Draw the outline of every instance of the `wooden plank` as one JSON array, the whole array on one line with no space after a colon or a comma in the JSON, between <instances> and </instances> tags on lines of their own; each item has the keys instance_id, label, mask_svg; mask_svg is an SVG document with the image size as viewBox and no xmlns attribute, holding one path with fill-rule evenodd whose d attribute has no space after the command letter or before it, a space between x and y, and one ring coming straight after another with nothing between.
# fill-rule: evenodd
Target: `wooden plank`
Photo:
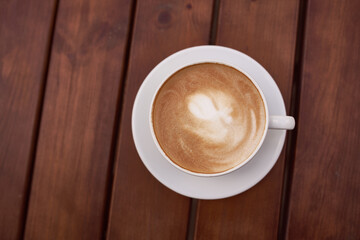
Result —
<instances>
[{"instance_id":1,"label":"wooden plank","mask_svg":"<svg viewBox=\"0 0 360 240\"><path fill-rule=\"evenodd\" d=\"M158 182L145 168L138 156L133 142L131 130L131 112L136 93L142 82L151 69L164 58L178 50L195 45L208 44L212 11L212 0L201 0L188 3L179 0L170 2L165 0L138 1L132 43L124 99L117 156L117 163L114 183L108 235L108 239L185 239L186 235L190 200L171 191Z\"/></svg>"},{"instance_id":2,"label":"wooden plank","mask_svg":"<svg viewBox=\"0 0 360 240\"><path fill-rule=\"evenodd\" d=\"M360 85L359 77L360 47L360 20L359 16L360 2L351 0L323 1L309 1L305 37L299 119L292 189L290 199L287 239L360 239L360 190L359 186L360 178L359 152L360 140L360 99L359 95Z\"/></svg>"},{"instance_id":3,"label":"wooden plank","mask_svg":"<svg viewBox=\"0 0 360 240\"><path fill-rule=\"evenodd\" d=\"M0 235L2 239L16 239L21 237L23 228L29 183L29 175L31 170L39 116L39 110L41 106L42 92L45 74L47 67L48 55L53 23L53 17L55 13L55 0L37 0L31 1L21 0L13 1L0 1L0 130Z\"/></svg>"},{"instance_id":4,"label":"wooden plank","mask_svg":"<svg viewBox=\"0 0 360 240\"><path fill-rule=\"evenodd\" d=\"M237 49L251 56L266 68L276 81L283 95L288 110L289 108L292 82L297 24L298 1L286 1L282 0L268 1L238 1L222 0L220 4L217 38L216 43ZM198 207L198 216L195 235L196 239L277 239L277 234L283 177L284 155L284 150L277 163L268 175L259 183L248 191L231 198L213 201L200 201Z\"/></svg>"},{"instance_id":5,"label":"wooden plank","mask_svg":"<svg viewBox=\"0 0 360 240\"><path fill-rule=\"evenodd\" d=\"M62 0L59 5L44 105L31 192L30 202L25 235L26 239L100 239L103 233L104 215L111 163L110 159L112 147L112 139L118 100L128 28L130 8L130 2L126 0Z\"/></svg>"}]
</instances>

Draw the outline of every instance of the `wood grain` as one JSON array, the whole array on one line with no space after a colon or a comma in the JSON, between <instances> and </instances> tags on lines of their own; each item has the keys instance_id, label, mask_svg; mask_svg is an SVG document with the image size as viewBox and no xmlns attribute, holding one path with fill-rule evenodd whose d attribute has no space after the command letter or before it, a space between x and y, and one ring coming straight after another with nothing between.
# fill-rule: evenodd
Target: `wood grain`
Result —
<instances>
[{"instance_id":1,"label":"wood grain","mask_svg":"<svg viewBox=\"0 0 360 240\"><path fill-rule=\"evenodd\" d=\"M359 77L360 47L360 18L359 14L360 2L348 0L324 1L309 1L306 25L304 59L303 64L298 131L292 189L290 199L287 239L360 239L360 167L359 163L360 155L359 147L360 143L360 99L359 95L360 85Z\"/></svg>"},{"instance_id":2,"label":"wood grain","mask_svg":"<svg viewBox=\"0 0 360 240\"><path fill-rule=\"evenodd\" d=\"M218 28L216 44L227 46L241 51L252 57L265 67L276 81L283 95L287 108L289 110L294 60L298 9L298 1L277 0L273 1L236 1L222 0L220 6ZM195 238L200 239L276 239L278 226L284 163L284 150L277 163L268 175L259 183L248 191L234 197L222 200L199 202Z\"/></svg>"},{"instance_id":3,"label":"wood grain","mask_svg":"<svg viewBox=\"0 0 360 240\"><path fill-rule=\"evenodd\" d=\"M130 7L129 1L125 0L62 0L59 4L53 45L38 145L25 235L25 239L100 239L103 233L104 210L106 203L106 193L109 176L110 159L114 124L117 108L117 103L123 66L123 61L127 37Z\"/></svg>"},{"instance_id":4,"label":"wood grain","mask_svg":"<svg viewBox=\"0 0 360 240\"><path fill-rule=\"evenodd\" d=\"M53 19L55 7L55 0L36 0L32 1L20 0L14 1L0 1L0 233L1 239L17 239L22 235L24 221L29 179L33 158L34 148L40 109L44 79L44 75L46 71Z\"/></svg>"},{"instance_id":5,"label":"wood grain","mask_svg":"<svg viewBox=\"0 0 360 240\"><path fill-rule=\"evenodd\" d=\"M117 156L117 163L115 176L108 234L108 239L185 239L187 227L190 199L179 195L163 186L147 171L137 154L134 144L131 131L131 112L136 93L145 77L156 64L169 55L181 49L195 45L207 44L209 40L211 17L213 4L211 0L204 0L184 2L184 1L147 0L139 1L137 6L133 38L131 46L130 59L126 83Z\"/></svg>"}]
</instances>

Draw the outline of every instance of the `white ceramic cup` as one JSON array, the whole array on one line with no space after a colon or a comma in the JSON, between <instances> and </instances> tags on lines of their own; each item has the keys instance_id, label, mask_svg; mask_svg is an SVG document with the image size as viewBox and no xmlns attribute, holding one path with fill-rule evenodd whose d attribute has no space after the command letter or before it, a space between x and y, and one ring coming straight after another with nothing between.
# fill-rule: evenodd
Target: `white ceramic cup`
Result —
<instances>
[{"instance_id":1,"label":"white ceramic cup","mask_svg":"<svg viewBox=\"0 0 360 240\"><path fill-rule=\"evenodd\" d=\"M243 166L252 159L261 147L269 129L292 130L295 126L295 121L293 117L289 116L270 116L268 110L266 98L264 96L263 92L259 86L250 75L240 68L242 67L230 57L229 51L235 51L242 55L243 53L237 51L229 48L217 46L199 46L182 50L164 59L156 68L160 67L162 70L167 71L167 77L158 80L155 93L152 98L150 110L148 114L149 121L152 138L158 150L169 163L179 170L192 175L203 177L212 177L227 174L236 170ZM171 75L184 68L198 63L220 63L234 68L246 75L258 89L265 107L266 116L266 126L262 136L261 140L251 155L246 160L230 169L219 173L199 173L190 171L181 167L172 161L165 153L160 146L155 135L152 120L153 103L158 92L161 87ZM205 53L207 49L213 51L209 51L209 54L196 55L196 51L200 50ZM256 61L251 58L247 56L250 61Z\"/></svg>"}]
</instances>

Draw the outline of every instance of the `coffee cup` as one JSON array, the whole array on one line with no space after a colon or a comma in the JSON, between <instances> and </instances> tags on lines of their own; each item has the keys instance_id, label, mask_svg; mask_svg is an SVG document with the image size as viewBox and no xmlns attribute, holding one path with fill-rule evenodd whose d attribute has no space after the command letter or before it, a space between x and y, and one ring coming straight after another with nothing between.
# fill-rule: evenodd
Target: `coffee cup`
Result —
<instances>
[{"instance_id":1,"label":"coffee cup","mask_svg":"<svg viewBox=\"0 0 360 240\"><path fill-rule=\"evenodd\" d=\"M176 168L185 173L201 177L212 177L227 174L240 168L250 161L260 149L269 129L290 130L294 128L295 124L294 118L290 116L273 116L269 114L267 102L262 90L250 74L246 72L239 63L232 59L229 51L237 51L232 49L216 46L200 46L180 51L163 60L161 66L167 73L167 77L157 80L156 90L152 98L150 110L148 114L150 128L152 139L163 158ZM216 49L216 54L211 50L208 54L196 55L197 48L203 48ZM248 57L250 62L254 60Z\"/></svg>"}]
</instances>

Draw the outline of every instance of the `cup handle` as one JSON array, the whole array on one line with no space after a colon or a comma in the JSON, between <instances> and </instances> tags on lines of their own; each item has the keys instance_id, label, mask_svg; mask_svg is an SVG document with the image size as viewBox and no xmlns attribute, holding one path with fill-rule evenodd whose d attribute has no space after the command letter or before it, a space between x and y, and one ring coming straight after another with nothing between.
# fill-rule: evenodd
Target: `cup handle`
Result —
<instances>
[{"instance_id":1,"label":"cup handle","mask_svg":"<svg viewBox=\"0 0 360 240\"><path fill-rule=\"evenodd\" d=\"M276 116L274 115L269 117L269 129L275 129L290 130L294 129L295 125L295 119L291 116Z\"/></svg>"}]
</instances>

